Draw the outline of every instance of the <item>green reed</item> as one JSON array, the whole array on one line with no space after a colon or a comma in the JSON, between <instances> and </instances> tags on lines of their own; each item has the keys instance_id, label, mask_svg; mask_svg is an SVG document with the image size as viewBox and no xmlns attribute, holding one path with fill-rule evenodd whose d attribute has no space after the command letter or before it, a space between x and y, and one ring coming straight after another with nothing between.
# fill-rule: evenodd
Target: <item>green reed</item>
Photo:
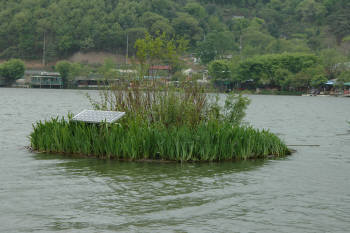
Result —
<instances>
[{"instance_id":1,"label":"green reed","mask_svg":"<svg viewBox=\"0 0 350 233\"><path fill-rule=\"evenodd\" d=\"M277 157L285 156L291 152L286 146L277 136L265 130L259 130L246 126L233 125L225 121L202 121L194 126L190 124L176 125L167 126L161 123L151 123L146 122L142 119L124 120L117 124L108 125L102 123L98 125L94 124L88 124L69 120L55 118L48 121L36 123L33 127L33 131L30 136L31 145L34 150L51 153L56 153L77 154L97 157L102 158L112 158L126 160L159 160L182 161L211 161L242 160L258 158Z\"/></svg>"},{"instance_id":2,"label":"green reed","mask_svg":"<svg viewBox=\"0 0 350 233\"><path fill-rule=\"evenodd\" d=\"M209 98L202 88L191 83L184 84L181 88L173 89L156 82L142 83L134 79L132 87L124 86L123 84L112 86L101 92L101 98L99 102L91 101L95 109L125 111L127 115L116 124L90 124L72 121L72 116L68 116L68 120L55 118L44 122L40 121L33 126L33 131L30 136L31 145L34 150L41 152L75 154L105 158L110 158L126 160L159 160L182 161L211 161L242 160L255 158L278 157L287 155L291 152L278 137L266 130L257 130L247 126L241 126L241 122L245 115L245 111L251 100L240 95L227 94L223 105L219 103L219 98Z\"/></svg>"},{"instance_id":3,"label":"green reed","mask_svg":"<svg viewBox=\"0 0 350 233\"><path fill-rule=\"evenodd\" d=\"M121 111L126 112L126 118L135 120L137 118L147 122L150 124L161 123L167 127L174 126L188 125L195 126L200 123L206 122L210 120L224 120L229 121L233 124L240 124L245 115L245 111L250 102L249 98L232 93L226 95L224 106L218 104L220 98L210 98L203 87L191 82L187 83L183 83L181 87L177 88L166 86L160 81L154 80L151 82L143 82L139 80L133 80L130 88L128 82L122 82L109 86L105 89L100 90L100 98L95 100L88 96L93 107L97 110L102 110Z\"/></svg>"}]
</instances>

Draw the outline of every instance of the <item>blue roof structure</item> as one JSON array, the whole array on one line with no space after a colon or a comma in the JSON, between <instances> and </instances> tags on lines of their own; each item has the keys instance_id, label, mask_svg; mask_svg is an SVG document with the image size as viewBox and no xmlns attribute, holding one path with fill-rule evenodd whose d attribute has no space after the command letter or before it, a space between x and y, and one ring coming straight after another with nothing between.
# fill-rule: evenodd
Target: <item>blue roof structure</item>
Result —
<instances>
[{"instance_id":1,"label":"blue roof structure","mask_svg":"<svg viewBox=\"0 0 350 233\"><path fill-rule=\"evenodd\" d=\"M329 80L324 84L327 85L334 85L335 83L335 81L333 80Z\"/></svg>"}]
</instances>

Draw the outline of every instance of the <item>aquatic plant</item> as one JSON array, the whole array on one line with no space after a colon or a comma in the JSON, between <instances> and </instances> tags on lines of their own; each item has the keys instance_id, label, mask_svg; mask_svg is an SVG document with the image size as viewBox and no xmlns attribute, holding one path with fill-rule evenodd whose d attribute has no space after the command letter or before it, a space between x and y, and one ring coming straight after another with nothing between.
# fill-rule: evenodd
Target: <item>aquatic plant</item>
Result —
<instances>
[{"instance_id":1,"label":"aquatic plant","mask_svg":"<svg viewBox=\"0 0 350 233\"><path fill-rule=\"evenodd\" d=\"M279 157L289 154L290 152L284 143L275 135L266 130L258 130L248 126L234 126L228 122L222 121L213 121L201 122L194 127L190 125L186 124L178 126L169 126L159 123L149 124L141 119L131 120L127 120L119 124L108 125L106 124L89 124L62 119L55 118L48 121L36 123L33 127L34 131L30 135L31 146L34 150L51 153L56 153L77 154L97 157L102 158L112 158L126 160L159 160L182 161L210 161L243 160L256 158Z\"/></svg>"},{"instance_id":2,"label":"aquatic plant","mask_svg":"<svg viewBox=\"0 0 350 233\"><path fill-rule=\"evenodd\" d=\"M116 84L101 92L100 102L92 101L94 109L124 111L127 115L116 124L90 124L72 121L69 115L67 120L55 118L44 122L40 121L33 125L33 131L30 137L32 149L42 152L76 154L105 158L112 158L126 160L160 160L183 161L208 161L241 160L256 158L265 158L270 156L279 157L288 154L289 150L278 137L266 130L257 130L247 126L242 126L241 123L250 100L240 95L228 94L223 105L219 103L219 98L210 98L201 87L190 83L184 83L181 87L176 89L170 88L157 81L143 82L134 79L132 85L123 82Z\"/></svg>"},{"instance_id":3,"label":"aquatic plant","mask_svg":"<svg viewBox=\"0 0 350 233\"><path fill-rule=\"evenodd\" d=\"M121 111L126 112L126 117L129 119L141 118L151 124L156 122L161 123L167 126L188 124L194 126L204 121L215 120L223 121L227 120L234 124L240 124L245 115L245 111L250 102L248 98L236 93L226 94L225 106L218 105L219 98L209 98L203 87L191 82L183 82L180 87L176 88L165 85L162 81L156 80L150 80L152 81L132 79L131 85L129 81L116 83L100 91L100 96L99 100L95 100L88 96L93 107L97 110L104 110Z\"/></svg>"}]
</instances>

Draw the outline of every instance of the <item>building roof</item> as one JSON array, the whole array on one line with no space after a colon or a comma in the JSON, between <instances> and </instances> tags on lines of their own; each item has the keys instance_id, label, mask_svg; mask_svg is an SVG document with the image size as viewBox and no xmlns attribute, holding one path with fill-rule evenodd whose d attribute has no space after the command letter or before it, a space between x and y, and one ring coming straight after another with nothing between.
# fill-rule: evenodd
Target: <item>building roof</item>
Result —
<instances>
[{"instance_id":1,"label":"building roof","mask_svg":"<svg viewBox=\"0 0 350 233\"><path fill-rule=\"evenodd\" d=\"M56 76L60 76L60 73L58 72L51 72L40 70L25 70L25 75L43 75Z\"/></svg>"},{"instance_id":2,"label":"building roof","mask_svg":"<svg viewBox=\"0 0 350 233\"><path fill-rule=\"evenodd\" d=\"M73 79L76 81L80 81L95 80L101 80L99 78L95 77L80 76L77 76Z\"/></svg>"},{"instance_id":3,"label":"building roof","mask_svg":"<svg viewBox=\"0 0 350 233\"><path fill-rule=\"evenodd\" d=\"M129 69L117 69L115 70L121 73L137 73L137 70Z\"/></svg>"},{"instance_id":4,"label":"building roof","mask_svg":"<svg viewBox=\"0 0 350 233\"><path fill-rule=\"evenodd\" d=\"M61 77L60 76L52 75L34 75L30 77L33 77L31 78L36 77L43 78L54 79L58 78L61 79Z\"/></svg>"},{"instance_id":5,"label":"building roof","mask_svg":"<svg viewBox=\"0 0 350 233\"><path fill-rule=\"evenodd\" d=\"M154 65L156 66L152 66L148 69L153 70L171 70L171 67L168 65Z\"/></svg>"},{"instance_id":6,"label":"building roof","mask_svg":"<svg viewBox=\"0 0 350 233\"><path fill-rule=\"evenodd\" d=\"M189 68L190 69L183 70L182 73L186 75L188 75L192 73L193 73L193 69Z\"/></svg>"},{"instance_id":7,"label":"building roof","mask_svg":"<svg viewBox=\"0 0 350 233\"><path fill-rule=\"evenodd\" d=\"M325 83L323 84L328 85L334 85L335 83L335 81L334 80L330 80Z\"/></svg>"},{"instance_id":8,"label":"building roof","mask_svg":"<svg viewBox=\"0 0 350 233\"><path fill-rule=\"evenodd\" d=\"M18 84L26 84L26 80L23 78L19 79L17 79L16 82Z\"/></svg>"}]
</instances>

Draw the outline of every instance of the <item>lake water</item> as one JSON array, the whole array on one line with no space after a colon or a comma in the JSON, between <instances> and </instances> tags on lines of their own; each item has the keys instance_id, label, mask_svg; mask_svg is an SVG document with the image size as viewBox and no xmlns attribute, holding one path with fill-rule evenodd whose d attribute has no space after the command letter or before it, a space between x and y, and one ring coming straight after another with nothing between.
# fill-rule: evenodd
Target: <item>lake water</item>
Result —
<instances>
[{"instance_id":1,"label":"lake water","mask_svg":"<svg viewBox=\"0 0 350 233\"><path fill-rule=\"evenodd\" d=\"M186 232L350 232L350 128L346 121L350 119L350 98L320 97L260 96L249 96L252 100L245 121L258 128L268 128L285 140L288 145L321 145L318 147L292 147L298 151L288 158L277 160L192 164L135 163L90 159L80 159L54 155L34 154L24 148L29 145L28 136L32 129L32 123L54 116L65 115L69 111L76 113L91 106L85 96L86 91L66 90L23 89L12 89L0 88L0 232L112 232L116 231L129 232L165 232L169 231ZM91 90L92 96L97 93Z\"/></svg>"}]
</instances>

